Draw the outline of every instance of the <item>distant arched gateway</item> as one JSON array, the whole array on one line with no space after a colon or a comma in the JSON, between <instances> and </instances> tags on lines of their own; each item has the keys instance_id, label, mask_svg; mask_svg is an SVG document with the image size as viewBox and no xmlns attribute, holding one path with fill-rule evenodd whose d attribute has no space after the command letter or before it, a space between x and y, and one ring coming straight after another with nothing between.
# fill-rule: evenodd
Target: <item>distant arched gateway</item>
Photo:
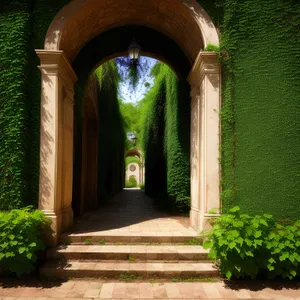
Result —
<instances>
[{"instance_id":1,"label":"distant arched gateway","mask_svg":"<svg viewBox=\"0 0 300 300\"><path fill-rule=\"evenodd\" d=\"M73 0L60 11L50 25L45 40L44 49L36 51L41 61L40 69L42 73L41 116L40 192L39 197L39 207L52 220L53 242L55 244L60 233L72 225L73 221L72 200L73 154L73 102L74 84L77 80L77 76L73 69L72 64L79 53L85 45L98 36L112 29L128 25L148 27L176 43L191 66L188 80L191 86L191 181L191 225L198 230L203 228L210 209L220 210L220 193L219 189L220 169L219 163L220 125L218 110L220 106L220 70L216 52L202 52L209 43L218 46L219 40L215 26L207 14L195 0ZM172 65L177 63L172 54L161 47L154 47L155 40L147 47L143 48L144 53L162 60ZM103 60L125 53L125 49L110 48L110 44L101 44L105 49L101 58Z\"/></svg>"},{"instance_id":2,"label":"distant arched gateway","mask_svg":"<svg viewBox=\"0 0 300 300\"><path fill-rule=\"evenodd\" d=\"M130 157L136 157L141 162L139 163L135 162L129 163L127 167L126 168L126 173L125 177L126 181L130 179L130 176L134 175L136 180L139 185L144 184L144 177L145 179L144 170L144 160L142 154L138 149L134 148L129 150L125 152L125 158Z\"/></svg>"}]
</instances>

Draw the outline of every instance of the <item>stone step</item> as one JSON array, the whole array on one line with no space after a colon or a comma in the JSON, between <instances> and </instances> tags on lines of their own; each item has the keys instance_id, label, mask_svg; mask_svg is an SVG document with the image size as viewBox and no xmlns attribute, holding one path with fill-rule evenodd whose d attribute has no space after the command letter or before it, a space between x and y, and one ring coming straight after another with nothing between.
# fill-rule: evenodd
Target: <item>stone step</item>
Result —
<instances>
[{"instance_id":1,"label":"stone step","mask_svg":"<svg viewBox=\"0 0 300 300\"><path fill-rule=\"evenodd\" d=\"M65 244L88 244L111 243L122 243L126 244L139 243L176 243L180 244L189 242L198 239L200 242L204 239L195 232L191 231L184 232L186 233L178 232L163 233L153 232L137 232L119 233L113 234L110 232L106 233L88 234L84 233L70 234L62 234L60 237L60 243Z\"/></svg>"},{"instance_id":2,"label":"stone step","mask_svg":"<svg viewBox=\"0 0 300 300\"><path fill-rule=\"evenodd\" d=\"M199 261L208 260L208 251L202 248L202 246L164 245L147 246L145 245L91 245L87 246L83 245L69 245L67 246L60 246L56 248L49 249L47 255L49 259L78 260L133 260L131 261L140 260L166 260L178 261L183 260L194 260Z\"/></svg>"},{"instance_id":3,"label":"stone step","mask_svg":"<svg viewBox=\"0 0 300 300\"><path fill-rule=\"evenodd\" d=\"M68 261L64 263L60 262L47 262L40 270L40 276L48 278L97 278L105 277L108 278L118 278L132 275L150 278L156 277L161 278L170 278L174 277L187 278L195 277L200 278L213 277L217 277L219 273L216 267L211 263L181 262L145 262L141 263L137 262L131 262L99 261Z\"/></svg>"}]
</instances>

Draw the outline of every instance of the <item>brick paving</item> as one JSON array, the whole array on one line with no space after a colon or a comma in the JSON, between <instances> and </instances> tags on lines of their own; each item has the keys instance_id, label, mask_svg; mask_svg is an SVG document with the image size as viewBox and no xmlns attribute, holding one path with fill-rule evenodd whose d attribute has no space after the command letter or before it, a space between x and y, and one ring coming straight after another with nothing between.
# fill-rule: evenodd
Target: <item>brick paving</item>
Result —
<instances>
[{"instance_id":1,"label":"brick paving","mask_svg":"<svg viewBox=\"0 0 300 300\"><path fill-rule=\"evenodd\" d=\"M177 283L173 282L155 281L156 282L143 281L131 282L109 281L94 280L90 281L86 280L71 280L64 282L47 282L41 283L40 281L32 282L25 282L14 280L0 284L0 300L18 300L33 299L37 300L58 299L72 300L81 299L158 299L224 299L228 300L233 299L260 299L283 300L300 300L300 296L299 283L261 282L250 282L242 281L240 282L226 283L222 281L216 282L181 282Z\"/></svg>"}]
</instances>

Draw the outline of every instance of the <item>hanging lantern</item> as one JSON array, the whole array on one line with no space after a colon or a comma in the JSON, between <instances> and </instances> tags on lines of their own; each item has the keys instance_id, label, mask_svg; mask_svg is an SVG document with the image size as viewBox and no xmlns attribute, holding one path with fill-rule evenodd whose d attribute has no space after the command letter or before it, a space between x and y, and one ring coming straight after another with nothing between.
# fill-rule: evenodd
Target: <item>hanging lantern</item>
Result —
<instances>
[{"instance_id":1,"label":"hanging lantern","mask_svg":"<svg viewBox=\"0 0 300 300\"><path fill-rule=\"evenodd\" d=\"M133 40L129 46L128 49L129 56L131 60L138 60L139 58L139 56L141 48L139 44L134 40L136 39L133 39Z\"/></svg>"},{"instance_id":2,"label":"hanging lantern","mask_svg":"<svg viewBox=\"0 0 300 300\"><path fill-rule=\"evenodd\" d=\"M133 143L135 147L137 141L137 137L135 136L134 135L131 139L131 140Z\"/></svg>"}]
</instances>

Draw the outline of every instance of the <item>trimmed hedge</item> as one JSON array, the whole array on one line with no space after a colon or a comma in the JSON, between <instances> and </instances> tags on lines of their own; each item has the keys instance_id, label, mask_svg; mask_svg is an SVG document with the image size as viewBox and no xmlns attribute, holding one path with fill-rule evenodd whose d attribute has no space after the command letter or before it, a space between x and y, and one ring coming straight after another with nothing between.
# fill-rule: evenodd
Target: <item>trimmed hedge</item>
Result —
<instances>
[{"instance_id":1,"label":"trimmed hedge","mask_svg":"<svg viewBox=\"0 0 300 300\"><path fill-rule=\"evenodd\" d=\"M111 60L100 67L94 72L99 83L98 99L99 111L99 130L98 177L98 197L100 202L105 201L117 193L124 187L125 175L125 161L124 157L126 136L124 126L124 121L121 114L118 98L118 84L120 79L115 61Z\"/></svg>"},{"instance_id":2,"label":"trimmed hedge","mask_svg":"<svg viewBox=\"0 0 300 300\"><path fill-rule=\"evenodd\" d=\"M142 133L145 155L145 191L174 210L188 211L190 206L190 189L189 148L189 98L185 84L176 78L176 74L166 65L159 63L154 67L153 71L156 76L154 86L148 93L143 101L143 112Z\"/></svg>"},{"instance_id":3,"label":"trimmed hedge","mask_svg":"<svg viewBox=\"0 0 300 300\"><path fill-rule=\"evenodd\" d=\"M279 1L268 0L264 1L255 0L247 1L225 0L223 4L224 8L224 22L221 28L223 40L222 51L223 59L227 60L227 69L230 73L224 86L225 101L223 108L223 170L224 190L225 196L232 195L230 200L224 197L223 201L225 211L234 203L238 204L244 212L255 214L266 212L273 214L277 218L298 218L300 213L300 182L299 178L300 152L300 53L299 49L300 37L300 2L291 0ZM234 142L230 147L230 140Z\"/></svg>"},{"instance_id":4,"label":"trimmed hedge","mask_svg":"<svg viewBox=\"0 0 300 300\"><path fill-rule=\"evenodd\" d=\"M155 85L146 95L141 104L142 105L141 112L141 133L142 147L144 152L145 172L145 192L149 195L157 199L166 200L166 195L167 180L166 177L166 162L164 152L164 142L165 120L164 111L165 113L165 104L166 90L165 81L163 76L158 76L155 81Z\"/></svg>"},{"instance_id":5,"label":"trimmed hedge","mask_svg":"<svg viewBox=\"0 0 300 300\"><path fill-rule=\"evenodd\" d=\"M128 188L134 188L138 187L137 181L135 177L135 176L132 175L130 176L128 181L126 181L125 187Z\"/></svg>"},{"instance_id":6,"label":"trimmed hedge","mask_svg":"<svg viewBox=\"0 0 300 300\"><path fill-rule=\"evenodd\" d=\"M29 70L30 59L29 57L31 24L30 15L30 1L24 0L12 1L6 0L1 3L0 18L0 210L7 210L20 207L24 204L24 200L28 198L30 176L29 178L28 166L29 146L26 142L30 135L28 128L28 117L30 108L28 96Z\"/></svg>"},{"instance_id":7,"label":"trimmed hedge","mask_svg":"<svg viewBox=\"0 0 300 300\"><path fill-rule=\"evenodd\" d=\"M168 67L164 66L166 86L166 96L165 119L166 124L165 131L165 140L164 144L167 170L167 191L170 203L170 206L182 211L189 211L190 207L190 127L189 90L184 82L178 80L175 73Z\"/></svg>"}]
</instances>

